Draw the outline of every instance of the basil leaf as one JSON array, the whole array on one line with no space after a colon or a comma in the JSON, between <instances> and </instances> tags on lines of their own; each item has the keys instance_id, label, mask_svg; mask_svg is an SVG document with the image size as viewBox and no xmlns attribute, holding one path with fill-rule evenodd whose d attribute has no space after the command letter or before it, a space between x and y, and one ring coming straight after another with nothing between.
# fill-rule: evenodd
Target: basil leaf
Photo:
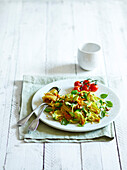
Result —
<instances>
[{"instance_id":1,"label":"basil leaf","mask_svg":"<svg viewBox=\"0 0 127 170\"><path fill-rule=\"evenodd\" d=\"M99 96L103 99L104 99L109 95L107 94L102 94Z\"/></svg>"},{"instance_id":2,"label":"basil leaf","mask_svg":"<svg viewBox=\"0 0 127 170\"><path fill-rule=\"evenodd\" d=\"M101 113L101 118L105 117L105 113L107 112L103 111Z\"/></svg>"},{"instance_id":3,"label":"basil leaf","mask_svg":"<svg viewBox=\"0 0 127 170\"><path fill-rule=\"evenodd\" d=\"M67 121L64 117L61 122L62 125L66 125L70 122L68 121Z\"/></svg>"},{"instance_id":4,"label":"basil leaf","mask_svg":"<svg viewBox=\"0 0 127 170\"><path fill-rule=\"evenodd\" d=\"M71 94L77 94L79 92L77 90L73 90L72 89Z\"/></svg>"},{"instance_id":5,"label":"basil leaf","mask_svg":"<svg viewBox=\"0 0 127 170\"><path fill-rule=\"evenodd\" d=\"M48 112L53 111L53 109L51 108L47 108L43 111Z\"/></svg>"},{"instance_id":6,"label":"basil leaf","mask_svg":"<svg viewBox=\"0 0 127 170\"><path fill-rule=\"evenodd\" d=\"M110 101L106 101L106 106L109 107L113 107L113 103Z\"/></svg>"},{"instance_id":7,"label":"basil leaf","mask_svg":"<svg viewBox=\"0 0 127 170\"><path fill-rule=\"evenodd\" d=\"M103 102L103 101L101 100L99 101L102 106Z\"/></svg>"}]
</instances>

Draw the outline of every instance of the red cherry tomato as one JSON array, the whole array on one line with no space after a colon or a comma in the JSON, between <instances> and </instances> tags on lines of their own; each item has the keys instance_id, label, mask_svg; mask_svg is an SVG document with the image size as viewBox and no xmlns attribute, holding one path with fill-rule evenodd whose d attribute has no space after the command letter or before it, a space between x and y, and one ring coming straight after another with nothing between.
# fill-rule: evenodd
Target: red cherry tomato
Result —
<instances>
[{"instance_id":1,"label":"red cherry tomato","mask_svg":"<svg viewBox=\"0 0 127 170\"><path fill-rule=\"evenodd\" d=\"M89 85L88 87L85 83L85 85L83 85L82 90L89 91Z\"/></svg>"},{"instance_id":2,"label":"red cherry tomato","mask_svg":"<svg viewBox=\"0 0 127 170\"><path fill-rule=\"evenodd\" d=\"M82 87L82 85L80 81L76 81L74 84L74 86L77 86Z\"/></svg>"},{"instance_id":3,"label":"red cherry tomato","mask_svg":"<svg viewBox=\"0 0 127 170\"><path fill-rule=\"evenodd\" d=\"M90 85L90 91L95 92L98 90L98 85L93 83Z\"/></svg>"},{"instance_id":4,"label":"red cherry tomato","mask_svg":"<svg viewBox=\"0 0 127 170\"><path fill-rule=\"evenodd\" d=\"M80 86L75 86L73 90L77 90L79 93L81 91Z\"/></svg>"},{"instance_id":5,"label":"red cherry tomato","mask_svg":"<svg viewBox=\"0 0 127 170\"><path fill-rule=\"evenodd\" d=\"M91 82L89 80L85 80L84 79L83 84L89 84Z\"/></svg>"}]
</instances>

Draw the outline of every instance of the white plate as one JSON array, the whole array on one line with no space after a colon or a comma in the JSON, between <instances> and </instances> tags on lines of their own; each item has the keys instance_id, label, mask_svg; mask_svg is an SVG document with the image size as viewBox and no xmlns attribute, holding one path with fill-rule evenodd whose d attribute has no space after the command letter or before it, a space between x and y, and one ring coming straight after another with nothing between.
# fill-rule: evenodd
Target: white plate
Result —
<instances>
[{"instance_id":1,"label":"white plate","mask_svg":"<svg viewBox=\"0 0 127 170\"><path fill-rule=\"evenodd\" d=\"M50 126L61 130L75 132L82 132L95 130L103 127L107 125L113 121L116 117L118 114L120 110L120 101L117 95L109 88L99 83L98 84L99 88L97 92L95 92L97 96L100 96L100 94L104 93L108 94L108 97L105 99L112 101L113 105L113 106L109 112L109 116L104 118L100 120L100 123L92 123L94 124L88 123L83 126L85 127L78 127L77 124L69 124L65 126L66 125L61 125L60 122L53 120L53 118L51 116L47 117L48 113L45 112L41 114L40 120L46 124ZM60 88L61 89L60 94L65 94L71 92L72 89L74 85L74 82L78 80L75 79L68 79L64 80L60 80L49 84L45 86L36 92L34 96L33 95L32 104L32 108L34 109L43 102L42 97L50 88L56 86ZM34 114L38 115L38 111Z\"/></svg>"}]
</instances>

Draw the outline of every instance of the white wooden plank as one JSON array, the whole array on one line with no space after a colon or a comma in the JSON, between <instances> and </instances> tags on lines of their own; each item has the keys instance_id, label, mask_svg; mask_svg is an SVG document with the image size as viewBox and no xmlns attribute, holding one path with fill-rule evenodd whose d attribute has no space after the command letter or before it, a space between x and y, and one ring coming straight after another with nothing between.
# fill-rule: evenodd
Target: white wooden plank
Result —
<instances>
[{"instance_id":1,"label":"white wooden plank","mask_svg":"<svg viewBox=\"0 0 127 170\"><path fill-rule=\"evenodd\" d=\"M102 169L102 162L101 158L102 160L101 156L102 156L101 154L100 147L99 143L85 143L87 144L82 144L81 146L82 150L82 154L83 168L85 170L98 169Z\"/></svg>"},{"instance_id":2,"label":"white wooden plank","mask_svg":"<svg viewBox=\"0 0 127 170\"><path fill-rule=\"evenodd\" d=\"M13 32L15 30L16 37L14 36L15 40L14 42L16 45L12 52L12 56L19 60L15 63L13 60L10 67L15 69L11 71L13 75L14 73L13 81L17 76L16 80L22 78L22 75L25 74L31 73L31 69L36 75L38 72L38 68L41 72L41 67L39 67L39 63L42 63L37 59L41 59L40 54L41 56L41 52L45 49L41 49L41 44L43 47L43 44L45 40L44 35L45 37L45 33L43 29L41 30L42 27L45 26L45 10L46 4L35 3L24 3L22 7L21 4L17 3L11 3L11 10L15 11L11 14L15 15L13 17L17 15L18 17L15 25L10 30L10 26L8 29ZM31 169L42 169L43 167L43 144L28 144L30 145L22 144L18 139L18 131L17 127L14 126L18 120L19 114L19 108L21 100L21 90L22 82L20 82L16 81L15 84L13 92L13 99L12 103L9 103L11 107L8 111L6 108L6 112L8 112L11 114L10 121L10 123L8 122L9 129L7 129L8 136L8 139L6 139L2 138L4 143L6 141L3 153L6 152L6 155L2 155L2 158L4 162L4 168L7 169ZM28 44L29 41L33 41L30 38L30 34L32 38L32 39L36 41L33 42ZM19 37L24 37L25 35L28 40L28 42L25 42L27 39L23 38L25 39L23 39ZM31 48L34 48L35 44L36 44L36 46L31 53ZM25 33L29 33L29 37L28 38L26 34ZM39 27L35 27L37 22ZM22 25L23 26L24 30L28 30L23 32ZM16 14L14 14L18 11L20 13ZM29 14L33 13L33 17ZM43 38L40 35L42 32ZM36 58L32 59L33 55ZM7 124L5 122L6 120L5 119L3 123ZM7 92L10 90L8 87ZM22 55L26 52L26 55ZM8 100L4 101L8 103ZM22 17L19 15L23 14ZM9 17L12 19L12 16ZM6 74L9 75L9 72ZM21 54L19 53L23 51ZM31 67L35 65L35 67ZM30 16L33 18L29 19L31 17ZM16 11L14 10L17 9ZM28 51L25 50L27 49ZM28 54L28 59L27 57ZM27 63L29 62L30 64Z\"/></svg>"},{"instance_id":3,"label":"white wooden plank","mask_svg":"<svg viewBox=\"0 0 127 170\"><path fill-rule=\"evenodd\" d=\"M125 107L126 105L126 85L125 87L126 79L122 80L116 77L116 79L112 78L111 75L126 75L126 68L127 64L126 55L127 55L126 48L126 40L127 42L126 35L127 35L126 28L126 11L122 10L127 6L127 2L124 2L120 3L115 3L115 8L113 7L114 3L110 3L110 10L109 8L109 4L104 5L106 6L105 11L106 16L102 15L103 20L108 21L104 23L104 28L102 33L101 31L101 35L105 35L103 39L103 43L105 47L104 49L105 55L106 68L109 81L109 85L112 89L113 87L122 100L124 104ZM125 136L126 132L126 116L124 116L126 112L124 107L123 110L119 113L123 114L121 118L121 116L117 119L116 120L114 126L115 124L116 138L117 150L121 169L126 169L126 163L127 165L126 158L126 153L127 153L125 145L126 145L127 141ZM104 8L105 7L101 8L101 14L104 9ZM107 15L110 15L107 20ZM109 36L105 36L107 35L107 32ZM115 14L115 15L112 14L116 13Z\"/></svg>"},{"instance_id":4,"label":"white wooden plank","mask_svg":"<svg viewBox=\"0 0 127 170\"><path fill-rule=\"evenodd\" d=\"M18 130L16 124L19 118L19 108L21 100L21 99L22 81L16 81L15 83L14 90L12 106L12 110L11 117L9 134L8 145L7 150L5 163L4 168L7 169L13 170L14 169L18 170L22 169L33 170L37 168L38 170L43 168L43 145L41 144L24 144L22 141L18 140Z\"/></svg>"},{"instance_id":5,"label":"white wooden plank","mask_svg":"<svg viewBox=\"0 0 127 170\"><path fill-rule=\"evenodd\" d=\"M49 3L48 9L47 36L47 47L46 70L46 74L50 75L51 74L75 74L75 67L74 44L73 29L72 12L72 8L71 3L67 3L61 2L63 3L59 3L55 4ZM65 169L69 170L73 169L78 170L76 169L81 169L80 148L80 145L71 143L72 144L68 144L62 143L64 144L58 144L54 143L50 144L46 143L45 146L45 156L44 169L48 170L51 169L59 170L60 169Z\"/></svg>"},{"instance_id":6,"label":"white wooden plank","mask_svg":"<svg viewBox=\"0 0 127 170\"><path fill-rule=\"evenodd\" d=\"M63 169L70 170L74 169L73 170L81 169L81 165L80 152L80 146L79 144L75 144L69 143L71 144L66 143L62 144L58 143L52 144L53 143L47 144L46 142L45 147L45 160L44 169L47 170L58 170Z\"/></svg>"},{"instance_id":7,"label":"white wooden plank","mask_svg":"<svg viewBox=\"0 0 127 170\"><path fill-rule=\"evenodd\" d=\"M21 145L15 145L14 147L10 148L10 150L8 152L7 165L6 163L5 169L14 170L19 170L23 169L30 170L36 170L34 169L42 170L43 168L43 153L41 149L42 148L42 144L21 144L23 145L19 144Z\"/></svg>"},{"instance_id":8,"label":"white wooden plank","mask_svg":"<svg viewBox=\"0 0 127 170\"><path fill-rule=\"evenodd\" d=\"M104 51L102 41L102 36L100 36L100 31L102 35L103 35L103 27L101 31L100 29L100 25L104 22L100 18L100 6L102 6L103 8L103 14L101 15L104 15L105 9L102 2L101 4L101 1L98 6L97 0L93 2L87 3L82 3L74 4L74 13L75 33L77 41L75 42L98 42L102 45L102 50ZM114 169L120 169L119 162L119 160L117 152L116 142L115 140L109 143L96 143L88 144L90 143L81 144L82 151L83 169L110 169L111 166L113 170ZM105 52L104 54L99 68L95 70L90 72L86 72L82 71L82 74L90 74L107 75L106 65L104 64L105 60L104 55L105 57ZM77 74L81 74L81 69L77 68ZM79 31L82 35L83 36L79 36ZM77 11L81 11L78 14ZM83 22L83 18L84 20L86 22ZM110 5L109 8L107 9L110 9ZM107 14L106 17L108 16Z\"/></svg>"},{"instance_id":9,"label":"white wooden plank","mask_svg":"<svg viewBox=\"0 0 127 170\"><path fill-rule=\"evenodd\" d=\"M114 141L110 141L112 142L104 142L88 143L82 144L82 153L83 169L85 170L98 169L102 169L106 170L110 169L115 170L119 170L120 168L118 158L116 162L116 158L117 152L116 146ZM110 147L110 151L109 153L109 149Z\"/></svg>"},{"instance_id":10,"label":"white wooden plank","mask_svg":"<svg viewBox=\"0 0 127 170\"><path fill-rule=\"evenodd\" d=\"M75 70L75 65L74 46L74 39L72 15L72 10L71 3L69 2L66 3L62 2L58 3L49 3L48 9L48 13L47 20L48 18L47 25L47 48L46 57L47 55L46 62L46 74L74 74Z\"/></svg>"},{"instance_id":11,"label":"white wooden plank","mask_svg":"<svg viewBox=\"0 0 127 170\"><path fill-rule=\"evenodd\" d=\"M114 87L114 89L118 95L121 101L121 109L120 113L115 122L116 133L117 137L117 141L119 158L121 162L122 169L126 169L127 161L127 147L126 149L127 141L127 125L126 127L127 123L126 124L127 120L126 111L127 102L126 98L127 94L126 86L127 82L127 76L122 76L122 78L116 77L116 78L114 81L111 76L110 79L109 83L110 87Z\"/></svg>"},{"instance_id":12,"label":"white wooden plank","mask_svg":"<svg viewBox=\"0 0 127 170\"><path fill-rule=\"evenodd\" d=\"M21 4L20 3L16 6L18 7L16 9L14 4L4 3L6 4L0 4L0 6L2 10L2 15L0 15L1 20L2 22L2 18L5 14L4 20L5 19L6 22L3 22L3 28L2 35L0 38L0 54L1 58L0 67L0 95L0 111L1 109L0 124L0 169L2 169L6 160L6 154L8 143L8 133L10 125L11 104L12 100L13 89L13 85L15 74L16 68L15 66L17 61L16 60L16 53L14 52L17 47L17 43L16 45L17 39L17 34L16 29L15 31L20 16L19 16Z\"/></svg>"},{"instance_id":13,"label":"white wooden plank","mask_svg":"<svg viewBox=\"0 0 127 170\"><path fill-rule=\"evenodd\" d=\"M115 91L119 94L121 95L119 86L121 87L117 82L117 81L120 82L122 81L118 79L114 80L114 78L110 76L113 75L125 75L126 73L126 64L127 66L126 56L127 52L126 51L126 43L125 45L126 39L126 24L125 26L126 20L126 12L121 9L124 9L122 8L127 6L127 4L125 1L122 5L119 1L119 3L111 3L110 5L107 3L106 2L105 7L100 8L100 13L103 14L105 9L105 15L101 15L101 19L102 19L106 22L99 22L104 24L103 25L101 24L103 28L101 32L100 30L100 35L101 35L104 47L105 60L107 73L109 81L109 84L111 88L115 88ZM119 125L119 120L116 120L115 124L116 132L116 139L117 149L120 166L120 168L123 168L124 170L126 163L126 156L123 157L123 152L125 153L126 153L125 148L124 151L123 151L123 147L122 148L122 153L120 152L121 147L120 146L123 146L119 141L119 139L124 135L121 135L121 131L126 131L126 128L122 130L123 123L124 120L121 120L122 123L120 124ZM122 91L125 95L125 88L123 85L122 90ZM125 145L126 142L124 140L124 144ZM111 17L106 17L109 15ZM122 142L123 140L125 138L122 138ZM114 7L115 4L115 9ZM107 35L108 33L108 37ZM117 123L118 121L118 125Z\"/></svg>"},{"instance_id":14,"label":"white wooden plank","mask_svg":"<svg viewBox=\"0 0 127 170\"><path fill-rule=\"evenodd\" d=\"M120 170L121 168L119 157L117 147L115 139L116 140L115 138L113 141L105 143L100 143L101 152L102 166L104 170L110 169L115 170Z\"/></svg>"},{"instance_id":15,"label":"white wooden plank","mask_svg":"<svg viewBox=\"0 0 127 170\"><path fill-rule=\"evenodd\" d=\"M22 6L22 12L21 21L19 27L19 46L18 57L19 59L17 67L17 73L16 78L22 80L22 78L24 74L33 75L45 74L45 70L46 42L46 15L47 3L44 3L40 1L41 2L24 2Z\"/></svg>"},{"instance_id":16,"label":"white wooden plank","mask_svg":"<svg viewBox=\"0 0 127 170\"><path fill-rule=\"evenodd\" d=\"M97 19L101 21L99 22L100 32L100 36L102 40L103 47L105 59L106 68L108 76L109 75L119 75L126 74L126 65L127 61L126 56L127 55L126 48L126 24L125 26L126 20L126 12L121 9L125 6L127 6L127 2L123 3L115 1L111 1L111 3L103 2L105 3L100 3L98 4L100 16L100 17Z\"/></svg>"}]
</instances>

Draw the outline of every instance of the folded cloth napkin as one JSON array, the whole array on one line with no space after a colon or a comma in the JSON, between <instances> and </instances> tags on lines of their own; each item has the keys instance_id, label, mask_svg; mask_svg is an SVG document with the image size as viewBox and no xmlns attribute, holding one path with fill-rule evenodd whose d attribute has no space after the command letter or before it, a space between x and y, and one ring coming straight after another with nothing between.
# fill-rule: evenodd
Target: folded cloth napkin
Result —
<instances>
[{"instance_id":1,"label":"folded cloth napkin","mask_svg":"<svg viewBox=\"0 0 127 170\"><path fill-rule=\"evenodd\" d=\"M40 123L36 131L32 132L28 132L28 127L30 124L36 117L34 114L30 119L25 125L26 126L19 127L19 139L23 139L26 142L72 142L76 142L97 141L109 141L113 139L114 137L114 130L113 125L112 123L105 127L94 131L86 132L72 132L62 131L51 127L47 125L40 121ZM33 77L35 76L24 76L23 81L22 100L20 115L20 119L21 119L31 112L32 112L31 103L33 95L35 94L37 90L41 88L47 84L57 80L73 78L85 80L87 78L83 76L42 76L44 77L39 76ZM106 82L104 78L97 76L99 77L89 77L95 79L96 79L101 83L105 84Z\"/></svg>"}]
</instances>

